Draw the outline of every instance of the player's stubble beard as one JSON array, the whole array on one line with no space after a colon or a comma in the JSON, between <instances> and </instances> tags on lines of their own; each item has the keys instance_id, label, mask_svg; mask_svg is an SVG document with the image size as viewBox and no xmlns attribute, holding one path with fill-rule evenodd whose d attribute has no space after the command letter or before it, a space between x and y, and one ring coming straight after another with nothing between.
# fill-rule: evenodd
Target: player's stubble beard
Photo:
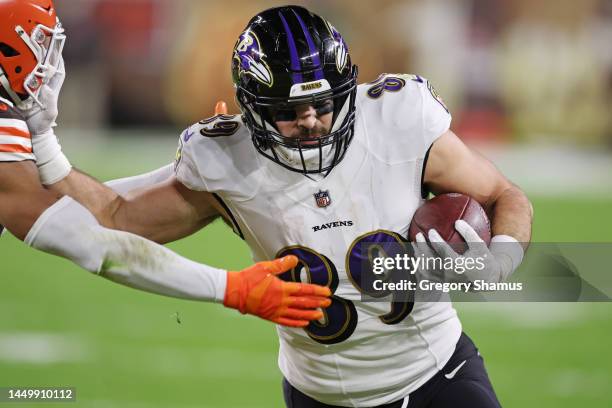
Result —
<instances>
[{"instance_id":1,"label":"player's stubble beard","mask_svg":"<svg viewBox=\"0 0 612 408\"><path fill-rule=\"evenodd\" d=\"M291 167L302 167L302 156L307 170L317 170L320 164L324 168L326 165L325 160L330 157L334 144L329 144L321 148L321 154L319 148L319 138L329 134L329 129L324 125L319 123L314 127L310 129L300 128L296 128L289 137L299 143L301 148L301 155L297 144L295 148L280 146L276 146L277 152ZM319 159L323 162L319 164Z\"/></svg>"}]
</instances>

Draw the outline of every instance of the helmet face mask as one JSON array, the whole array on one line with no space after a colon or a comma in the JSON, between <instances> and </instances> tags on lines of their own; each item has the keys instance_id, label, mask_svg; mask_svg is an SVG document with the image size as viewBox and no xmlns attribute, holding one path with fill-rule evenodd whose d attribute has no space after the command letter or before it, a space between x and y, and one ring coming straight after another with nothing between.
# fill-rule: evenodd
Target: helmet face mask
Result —
<instances>
[{"instance_id":1,"label":"helmet face mask","mask_svg":"<svg viewBox=\"0 0 612 408\"><path fill-rule=\"evenodd\" d=\"M27 45L32 49L37 60L37 64L33 71L24 79L24 89L31 99L31 101L42 107L38 97L43 84L46 84L50 79L58 70L61 59L62 52L66 36L60 22L57 21L56 26L51 28L41 25L37 25L28 37L19 25L16 29L22 38Z\"/></svg>"},{"instance_id":2,"label":"helmet face mask","mask_svg":"<svg viewBox=\"0 0 612 408\"><path fill-rule=\"evenodd\" d=\"M60 67L62 61L61 56L65 40L64 30L56 15L52 0L8 0L0 3L0 13L4 16L8 16L7 22L0 31L0 85L15 105L22 110L30 109L34 104L44 107L38 98L43 85L47 83Z\"/></svg>"},{"instance_id":3,"label":"helmet face mask","mask_svg":"<svg viewBox=\"0 0 612 408\"><path fill-rule=\"evenodd\" d=\"M355 99L357 83L357 67L351 64L346 45L336 30L326 21L301 7L287 6L267 10L254 17L240 37L235 47L232 68L237 97L245 122L252 134L253 142L258 152L289 170L306 174L328 173L341 161L352 138L355 115ZM306 137L282 134L276 122L296 120L296 109L304 106L313 106L318 117L332 113L331 123L326 134L310 135Z\"/></svg>"}]
</instances>

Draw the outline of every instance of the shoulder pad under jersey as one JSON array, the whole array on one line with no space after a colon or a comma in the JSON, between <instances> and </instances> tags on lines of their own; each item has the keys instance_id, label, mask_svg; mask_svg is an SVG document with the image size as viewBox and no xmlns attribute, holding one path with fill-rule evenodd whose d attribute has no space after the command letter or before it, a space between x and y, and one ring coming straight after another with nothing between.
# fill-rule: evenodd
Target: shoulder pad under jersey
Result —
<instances>
[{"instance_id":1,"label":"shoulder pad under jersey","mask_svg":"<svg viewBox=\"0 0 612 408\"><path fill-rule=\"evenodd\" d=\"M387 162L398 162L412 160L423 157L433 142L450 127L451 116L441 97L437 93L431 84L424 78L417 75L405 74L382 74L376 80L369 83L359 85L357 98L359 113L365 123L371 151Z\"/></svg>"}]
</instances>

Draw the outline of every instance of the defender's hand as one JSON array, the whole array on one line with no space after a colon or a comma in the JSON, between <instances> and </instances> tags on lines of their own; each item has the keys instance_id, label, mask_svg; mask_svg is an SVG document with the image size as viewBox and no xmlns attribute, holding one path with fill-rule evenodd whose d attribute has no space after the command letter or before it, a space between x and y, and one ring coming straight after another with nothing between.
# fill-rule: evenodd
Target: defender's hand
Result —
<instances>
[{"instance_id":1,"label":"defender's hand","mask_svg":"<svg viewBox=\"0 0 612 408\"><path fill-rule=\"evenodd\" d=\"M44 185L52 185L64 179L70 172L72 167L69 161L62 152L61 146L53 130L58 113L58 99L65 77L64 63L62 58L55 73L50 79L48 83L44 83L38 98L42 106L36 105L24 114L28 127L32 136L32 144L41 181Z\"/></svg>"},{"instance_id":2,"label":"defender's hand","mask_svg":"<svg viewBox=\"0 0 612 408\"><path fill-rule=\"evenodd\" d=\"M323 313L317 309L328 307L331 303L331 292L329 288L312 284L285 282L275 276L294 268L298 264L298 259L291 255L271 261L261 262L239 272L228 271L227 276L227 284L224 302L225 306L239 310L243 314L252 314L264 319L283 325L293 327L306 327L311 320L316 320L323 317Z\"/></svg>"},{"instance_id":3,"label":"defender's hand","mask_svg":"<svg viewBox=\"0 0 612 408\"><path fill-rule=\"evenodd\" d=\"M48 83L43 83L40 93L38 98L42 106L35 105L30 110L23 112L29 129L34 139L39 135L43 135L49 132L57 125L56 121L58 114L58 98L66 75L65 70L64 63L62 58L54 75L49 79Z\"/></svg>"}]
</instances>

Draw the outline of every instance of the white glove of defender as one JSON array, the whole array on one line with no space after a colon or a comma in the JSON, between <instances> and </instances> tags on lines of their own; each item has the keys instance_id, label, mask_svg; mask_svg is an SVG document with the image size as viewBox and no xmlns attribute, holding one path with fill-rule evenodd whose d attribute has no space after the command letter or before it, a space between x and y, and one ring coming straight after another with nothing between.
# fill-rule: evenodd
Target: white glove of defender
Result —
<instances>
[{"instance_id":1,"label":"white glove of defender","mask_svg":"<svg viewBox=\"0 0 612 408\"><path fill-rule=\"evenodd\" d=\"M36 158L40 177L42 184L47 185L53 184L61 180L68 175L72 167L62 151L59 143L52 128L58 125L55 122L58 115L58 99L65 77L65 70L64 63L62 58L55 73L47 83L43 84L38 98L44 107L42 108L36 104L31 110L23 112L32 137L33 151Z\"/></svg>"},{"instance_id":2,"label":"white glove of defender","mask_svg":"<svg viewBox=\"0 0 612 408\"><path fill-rule=\"evenodd\" d=\"M452 259L454 265L463 265L461 272L457 268L445 270L443 281L448 282L472 282L476 280L482 280L488 283L496 283L504 281L516 270L522 261L524 254L524 250L518 241L512 237L505 235L493 236L489 248L473 228L466 222L462 220L457 220L454 227L467 243L468 247L467 251L461 255L454 251L450 245L433 229L429 231L428 237L434 251L444 259ZM421 233L416 236L417 241L416 246L421 253L432 254L422 233ZM468 263L473 267L467 268ZM466 263L471 257L472 261Z\"/></svg>"}]
</instances>

